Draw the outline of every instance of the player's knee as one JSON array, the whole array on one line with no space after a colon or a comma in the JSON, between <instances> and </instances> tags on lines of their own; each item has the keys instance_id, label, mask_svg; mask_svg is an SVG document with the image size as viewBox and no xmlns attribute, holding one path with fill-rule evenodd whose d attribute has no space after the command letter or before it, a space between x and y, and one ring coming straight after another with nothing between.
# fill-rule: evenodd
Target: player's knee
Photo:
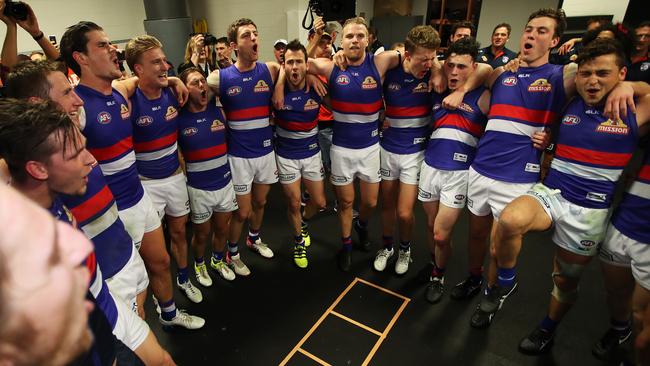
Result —
<instances>
[{"instance_id":1,"label":"player's knee","mask_svg":"<svg viewBox=\"0 0 650 366\"><path fill-rule=\"evenodd\" d=\"M497 229L503 235L510 236L523 234L525 230L525 223L522 219L520 215L514 210L506 208L503 211L499 219Z\"/></svg>"},{"instance_id":2,"label":"player's knee","mask_svg":"<svg viewBox=\"0 0 650 366\"><path fill-rule=\"evenodd\" d=\"M255 198L252 202L253 208L256 209L264 208L267 202L266 197L257 197L259 198Z\"/></svg>"},{"instance_id":3,"label":"player's knee","mask_svg":"<svg viewBox=\"0 0 650 366\"><path fill-rule=\"evenodd\" d=\"M450 233L446 231L442 230L434 230L434 237L433 235L435 245L442 248L447 247L450 245Z\"/></svg>"},{"instance_id":4,"label":"player's knee","mask_svg":"<svg viewBox=\"0 0 650 366\"><path fill-rule=\"evenodd\" d=\"M346 197L343 197L338 199L338 204L340 208L344 210L349 209L351 209L353 204L353 200Z\"/></svg>"},{"instance_id":5,"label":"player's knee","mask_svg":"<svg viewBox=\"0 0 650 366\"><path fill-rule=\"evenodd\" d=\"M295 213L300 211L301 207L301 204L299 196L296 200L296 198L292 198L288 204L288 208L289 212Z\"/></svg>"},{"instance_id":6,"label":"player's knee","mask_svg":"<svg viewBox=\"0 0 650 366\"><path fill-rule=\"evenodd\" d=\"M242 222L246 221L249 218L251 211L250 205L249 207L240 206L234 215L234 218L239 221Z\"/></svg>"},{"instance_id":7,"label":"player's knee","mask_svg":"<svg viewBox=\"0 0 650 366\"><path fill-rule=\"evenodd\" d=\"M572 263L568 263L558 258L557 260L558 268L552 275L554 286L551 294L558 302L572 304L577 300L578 294L578 284L583 271L584 271L584 265Z\"/></svg>"},{"instance_id":8,"label":"player's knee","mask_svg":"<svg viewBox=\"0 0 650 366\"><path fill-rule=\"evenodd\" d=\"M168 274L170 267L170 258L169 254L165 251L166 252L160 253L156 256L154 261L150 262L148 266L150 270L155 273L163 273Z\"/></svg>"},{"instance_id":9,"label":"player's knee","mask_svg":"<svg viewBox=\"0 0 650 366\"><path fill-rule=\"evenodd\" d=\"M175 362L173 360L170 355L167 351L163 350L163 353L161 365L166 366L176 366Z\"/></svg>"},{"instance_id":10,"label":"player's knee","mask_svg":"<svg viewBox=\"0 0 650 366\"><path fill-rule=\"evenodd\" d=\"M398 208L397 213L398 220L402 223L408 223L412 222L413 218L413 214L412 210L402 209Z\"/></svg>"}]
</instances>

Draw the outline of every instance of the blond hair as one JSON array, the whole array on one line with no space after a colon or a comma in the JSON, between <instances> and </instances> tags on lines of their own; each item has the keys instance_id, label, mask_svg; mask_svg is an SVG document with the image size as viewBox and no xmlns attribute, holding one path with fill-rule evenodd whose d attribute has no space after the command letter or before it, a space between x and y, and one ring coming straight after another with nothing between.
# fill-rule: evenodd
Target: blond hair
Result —
<instances>
[{"instance_id":1,"label":"blond hair","mask_svg":"<svg viewBox=\"0 0 650 366\"><path fill-rule=\"evenodd\" d=\"M135 64L140 62L140 58L143 53L152 49L162 48L161 42L156 38L152 36L148 35L142 35L134 38L129 41L126 46L125 51L125 55L126 61L130 69L135 73Z\"/></svg>"},{"instance_id":2,"label":"blond hair","mask_svg":"<svg viewBox=\"0 0 650 366\"><path fill-rule=\"evenodd\" d=\"M348 25L353 24L362 25L364 26L366 30L366 34L368 34L369 27L366 21L363 17L354 17L346 20L343 26L343 31Z\"/></svg>"},{"instance_id":3,"label":"blond hair","mask_svg":"<svg viewBox=\"0 0 650 366\"><path fill-rule=\"evenodd\" d=\"M432 27L428 25L420 25L412 28L408 33L405 40L404 44L405 50L411 53L415 52L416 47L420 47L432 50L436 50L439 48L441 41L438 32Z\"/></svg>"}]
</instances>

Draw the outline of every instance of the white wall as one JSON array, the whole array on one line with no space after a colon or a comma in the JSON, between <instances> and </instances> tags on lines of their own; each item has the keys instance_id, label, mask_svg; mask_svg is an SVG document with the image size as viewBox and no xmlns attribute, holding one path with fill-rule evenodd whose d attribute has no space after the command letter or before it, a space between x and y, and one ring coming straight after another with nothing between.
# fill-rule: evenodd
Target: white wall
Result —
<instances>
[{"instance_id":1,"label":"white wall","mask_svg":"<svg viewBox=\"0 0 650 366\"><path fill-rule=\"evenodd\" d=\"M111 40L129 39L137 35L144 34L143 20L145 19L144 2L136 0L34 0L28 0L28 4L32 7L38 19L39 26L46 36L55 34L58 42L67 27L82 20L92 21L103 27ZM26 52L40 48L28 33L18 26L18 52ZM0 40L4 40L6 32L5 24L0 22Z\"/></svg>"},{"instance_id":2,"label":"white wall","mask_svg":"<svg viewBox=\"0 0 650 366\"><path fill-rule=\"evenodd\" d=\"M563 7L567 16L578 16L601 15L613 15L613 22L619 22L623 20L630 0L618 0L614 1L610 0L564 0Z\"/></svg>"}]
</instances>

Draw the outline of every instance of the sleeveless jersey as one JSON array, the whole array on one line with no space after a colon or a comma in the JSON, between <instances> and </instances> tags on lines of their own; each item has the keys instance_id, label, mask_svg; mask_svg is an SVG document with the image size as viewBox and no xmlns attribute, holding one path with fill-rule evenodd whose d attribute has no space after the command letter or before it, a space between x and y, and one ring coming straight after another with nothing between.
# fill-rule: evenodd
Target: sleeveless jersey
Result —
<instances>
[{"instance_id":1,"label":"sleeveless jersey","mask_svg":"<svg viewBox=\"0 0 650 366\"><path fill-rule=\"evenodd\" d=\"M380 74L375 67L372 54L366 53L364 62L358 66L350 66L344 71L334 66L328 83L334 120L333 129L333 145L353 149L362 149L377 144L379 140L378 127L379 113L383 106Z\"/></svg>"},{"instance_id":2,"label":"sleeveless jersey","mask_svg":"<svg viewBox=\"0 0 650 366\"><path fill-rule=\"evenodd\" d=\"M555 155L544 183L548 187L560 190L563 197L573 203L584 207L601 209L610 207L617 182L623 170L629 161L636 147L638 132L635 114L629 111L625 119L614 121L603 116L600 109L586 105L582 99L576 96L567 107L559 129Z\"/></svg>"},{"instance_id":3,"label":"sleeveless jersey","mask_svg":"<svg viewBox=\"0 0 650 366\"><path fill-rule=\"evenodd\" d=\"M614 214L612 220L612 224L623 234L633 239L642 243L650 244L650 150L647 150L645 156L644 163L636 179L624 195L620 204Z\"/></svg>"},{"instance_id":4,"label":"sleeveless jersey","mask_svg":"<svg viewBox=\"0 0 650 366\"><path fill-rule=\"evenodd\" d=\"M228 139L229 155L245 158L254 158L264 156L273 150L272 140L273 132L269 122L271 110L271 98L274 86L271 75L266 64L257 62L255 68L249 71L241 72L233 65L219 71L219 90L220 100L223 105L226 114L229 132Z\"/></svg>"},{"instance_id":5,"label":"sleeveless jersey","mask_svg":"<svg viewBox=\"0 0 650 366\"><path fill-rule=\"evenodd\" d=\"M98 161L111 191L116 199L118 209L123 210L130 208L140 201L144 194L144 190L138 176L135 154L133 150L131 115L127 102L117 90L113 89L112 95L104 95L95 90L80 84L74 90L84 102L85 121L82 125L82 132L87 139L87 148Z\"/></svg>"},{"instance_id":6,"label":"sleeveless jersey","mask_svg":"<svg viewBox=\"0 0 650 366\"><path fill-rule=\"evenodd\" d=\"M546 64L535 68L521 68L515 73L505 71L497 78L492 87L491 104L485 133L479 142L476 157L472 166L478 173L496 180L514 183L530 183L539 181L541 151L534 148L531 139L533 133L551 126L558 117L566 99L563 83L563 65Z\"/></svg>"},{"instance_id":7,"label":"sleeveless jersey","mask_svg":"<svg viewBox=\"0 0 650 366\"><path fill-rule=\"evenodd\" d=\"M231 179L229 165L227 157L226 132L225 119L221 111L213 102L209 102L206 111L193 113L186 108L181 111L178 123L179 127L178 142L186 164L187 178L187 184L192 187L198 189L212 191L221 189L229 183Z\"/></svg>"},{"instance_id":8,"label":"sleeveless jersey","mask_svg":"<svg viewBox=\"0 0 650 366\"><path fill-rule=\"evenodd\" d=\"M472 163L476 154L476 147L485 127L487 119L478 106L478 101L485 90L483 86L471 91L465 95L463 101L456 110L449 110L442 107L442 102L449 92L442 94L432 93L434 130L431 135L425 151L425 161L428 166L443 170L467 170Z\"/></svg>"},{"instance_id":9,"label":"sleeveless jersey","mask_svg":"<svg viewBox=\"0 0 650 366\"><path fill-rule=\"evenodd\" d=\"M318 153L319 149L318 140L318 124L319 108L321 103L321 99L313 89L308 93L303 90L290 91L285 87L284 107L280 110L275 110L276 135L275 146L276 154L287 159L304 159L313 156Z\"/></svg>"},{"instance_id":10,"label":"sleeveless jersey","mask_svg":"<svg viewBox=\"0 0 650 366\"><path fill-rule=\"evenodd\" d=\"M178 103L170 88L164 88L160 97L150 101L138 87L131 98L133 129L133 140L138 172L141 176L151 179L162 179L173 175L180 167L177 150L178 116Z\"/></svg>"},{"instance_id":11,"label":"sleeveless jersey","mask_svg":"<svg viewBox=\"0 0 650 366\"><path fill-rule=\"evenodd\" d=\"M411 154L424 150L431 120L431 99L428 89L429 73L421 79L417 79L412 75L404 71L403 67L399 66L387 72L384 82L385 120L389 127L382 131L381 144L384 149L395 154Z\"/></svg>"}]
</instances>

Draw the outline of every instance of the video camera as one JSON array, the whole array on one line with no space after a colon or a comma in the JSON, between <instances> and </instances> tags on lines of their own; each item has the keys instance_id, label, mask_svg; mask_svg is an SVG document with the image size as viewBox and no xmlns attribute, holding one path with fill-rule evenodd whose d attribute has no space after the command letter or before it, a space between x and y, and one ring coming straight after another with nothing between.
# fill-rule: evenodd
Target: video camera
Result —
<instances>
[{"instance_id":1,"label":"video camera","mask_svg":"<svg viewBox=\"0 0 650 366\"><path fill-rule=\"evenodd\" d=\"M191 32L190 37L194 37L195 35L202 34L204 38L204 45L210 46L212 45L216 45L217 41L217 38L213 35L209 33L192 33Z\"/></svg>"},{"instance_id":2,"label":"video camera","mask_svg":"<svg viewBox=\"0 0 650 366\"><path fill-rule=\"evenodd\" d=\"M5 7L3 11L3 14L8 17L12 18L19 21L23 21L27 19L29 12L29 8L24 2L20 1L6 0L5 3Z\"/></svg>"}]
</instances>

